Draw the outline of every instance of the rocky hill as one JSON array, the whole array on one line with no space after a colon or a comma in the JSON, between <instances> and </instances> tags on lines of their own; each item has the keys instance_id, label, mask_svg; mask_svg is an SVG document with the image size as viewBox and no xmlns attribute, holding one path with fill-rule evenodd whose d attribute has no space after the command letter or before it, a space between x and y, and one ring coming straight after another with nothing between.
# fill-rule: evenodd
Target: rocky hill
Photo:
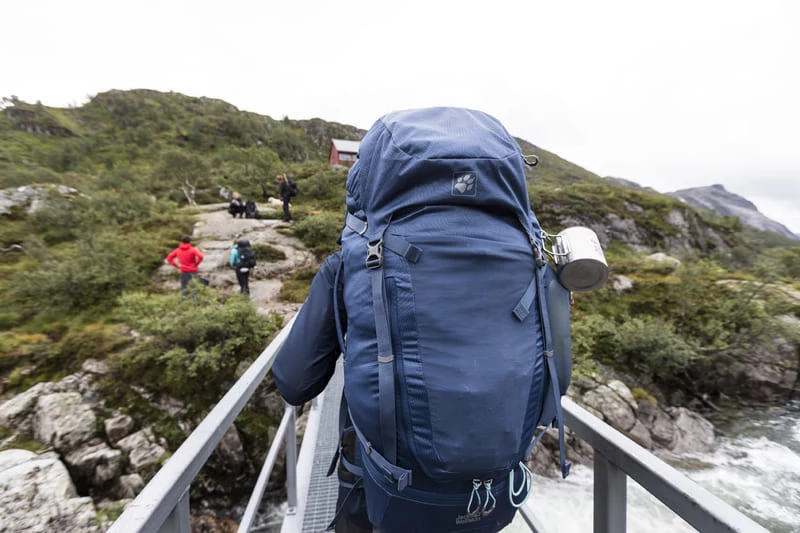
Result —
<instances>
[{"instance_id":1,"label":"rocky hill","mask_svg":"<svg viewBox=\"0 0 800 533\"><path fill-rule=\"evenodd\" d=\"M683 189L668 194L696 207L713 211L723 216L735 216L741 220L743 224L763 231L774 232L791 239L800 239L785 226L761 213L753 203L741 196L727 191L723 185L717 184L711 186Z\"/></svg>"},{"instance_id":2,"label":"rocky hill","mask_svg":"<svg viewBox=\"0 0 800 533\"><path fill-rule=\"evenodd\" d=\"M103 92L79 108L60 109L10 100L0 112L0 454L0 469L20 476L0 483L0 507L17 505L9 488L44 469L53 474L79 522L91 521L91 505L111 517L214 405L304 299L318 263L334 249L343 221L346 168L331 168L326 161L330 137L359 139L363 130L314 118L308 121L279 120L242 111L221 100L144 90ZM575 390L602 417L646 446L681 452L688 444L672 437L677 431L709 436L708 428L687 429L684 409L703 410L710 401L735 407L753 402L779 403L800 393L800 247L750 234L736 216L719 216L667 195L598 176L520 138L523 153L539 155L540 165L527 170L531 204L544 229L552 234L573 225L589 226L598 234L611 271L606 287L577 295L571 312ZM235 488L247 486L263 457L283 406L268 378L253 404L237 420L223 458L192 489L192 500L220 509L235 509ZM176 274L163 258L188 233L207 256L200 274L210 282L188 306L178 293ZM244 235L253 242L260 263L252 277L251 299L240 297L226 259L233 239ZM293 225L282 225L272 203L275 173L292 173L302 192L292 204ZM232 190L257 201L261 218L233 220L223 208ZM45 495L46 481L29 483L29 494ZM41 523L40 530L70 530L70 526ZM22 513L35 524L36 512ZM10 451L25 448L38 455Z\"/></svg>"}]
</instances>

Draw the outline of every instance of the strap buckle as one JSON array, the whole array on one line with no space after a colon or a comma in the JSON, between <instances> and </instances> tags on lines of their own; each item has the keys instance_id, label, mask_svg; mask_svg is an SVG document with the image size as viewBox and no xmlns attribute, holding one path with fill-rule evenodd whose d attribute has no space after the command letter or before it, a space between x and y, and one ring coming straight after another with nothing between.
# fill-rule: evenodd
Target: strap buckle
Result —
<instances>
[{"instance_id":1,"label":"strap buckle","mask_svg":"<svg viewBox=\"0 0 800 533\"><path fill-rule=\"evenodd\" d=\"M378 239L380 240L368 242L367 247L367 254L365 262L367 268L371 270L381 268L383 264L383 238Z\"/></svg>"}]
</instances>

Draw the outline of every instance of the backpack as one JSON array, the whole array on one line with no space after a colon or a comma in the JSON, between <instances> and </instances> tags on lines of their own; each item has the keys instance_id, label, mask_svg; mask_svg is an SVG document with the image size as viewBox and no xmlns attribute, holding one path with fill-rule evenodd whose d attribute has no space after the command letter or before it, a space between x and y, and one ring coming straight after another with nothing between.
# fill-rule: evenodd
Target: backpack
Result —
<instances>
[{"instance_id":1,"label":"backpack","mask_svg":"<svg viewBox=\"0 0 800 533\"><path fill-rule=\"evenodd\" d=\"M558 426L563 477L568 475L560 401L570 381L569 292L561 286L543 253L543 231L530 208L523 157L516 142L496 119L481 112L456 108L431 108L390 113L376 122L361 141L359 158L347 175L347 219L341 235L343 306L347 314L347 332L339 331L343 346L345 383L343 407L357 436L361 467L343 462L360 476L370 522L383 532L498 532L509 523L530 492L532 474L524 463L543 430L534 441L536 426Z\"/></svg>"},{"instance_id":2,"label":"backpack","mask_svg":"<svg viewBox=\"0 0 800 533\"><path fill-rule=\"evenodd\" d=\"M254 200L250 199L246 203L244 209L246 219L247 218L257 218L258 212Z\"/></svg>"},{"instance_id":3,"label":"backpack","mask_svg":"<svg viewBox=\"0 0 800 533\"><path fill-rule=\"evenodd\" d=\"M256 259L254 251L247 239L241 239L238 244L238 261L236 264L236 268L252 268L256 266Z\"/></svg>"},{"instance_id":4,"label":"backpack","mask_svg":"<svg viewBox=\"0 0 800 533\"><path fill-rule=\"evenodd\" d=\"M290 175L286 175L287 182L289 186L289 193L291 197L296 197L299 193L299 189L296 183Z\"/></svg>"}]
</instances>

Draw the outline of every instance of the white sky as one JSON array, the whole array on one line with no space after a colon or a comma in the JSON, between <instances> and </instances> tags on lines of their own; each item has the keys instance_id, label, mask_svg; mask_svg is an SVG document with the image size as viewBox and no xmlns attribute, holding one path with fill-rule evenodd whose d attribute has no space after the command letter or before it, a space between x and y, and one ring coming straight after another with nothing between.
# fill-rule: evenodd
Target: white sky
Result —
<instances>
[{"instance_id":1,"label":"white sky","mask_svg":"<svg viewBox=\"0 0 800 533\"><path fill-rule=\"evenodd\" d=\"M85 103L87 96L111 89L143 88L220 98L242 109L279 118L303 119L317 117L367 129L378 117L395 109L449 104L483 110L499 118L511 133L600 175L626 178L663 192L718 183L754 202L763 213L800 233L800 2L791 0L726 1L566 0L490 1L408 0L390 3L373 0L153 1L29 0L4 3L0 11L0 95L56 106Z\"/></svg>"}]
</instances>

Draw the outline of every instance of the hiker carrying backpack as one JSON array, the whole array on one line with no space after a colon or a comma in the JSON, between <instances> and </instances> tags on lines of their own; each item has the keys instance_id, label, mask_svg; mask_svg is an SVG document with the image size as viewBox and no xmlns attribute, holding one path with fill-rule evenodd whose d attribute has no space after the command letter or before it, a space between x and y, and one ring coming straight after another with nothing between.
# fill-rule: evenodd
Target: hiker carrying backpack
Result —
<instances>
[{"instance_id":1,"label":"hiker carrying backpack","mask_svg":"<svg viewBox=\"0 0 800 533\"><path fill-rule=\"evenodd\" d=\"M254 251L248 239L240 239L237 246L238 260L235 260L235 264L234 267L238 269L245 268L250 269L256 267L256 259Z\"/></svg>"},{"instance_id":2,"label":"hiker carrying backpack","mask_svg":"<svg viewBox=\"0 0 800 533\"><path fill-rule=\"evenodd\" d=\"M291 175L286 174L285 176L289 187L289 194L291 197L295 197L299 195L299 189L297 184Z\"/></svg>"},{"instance_id":3,"label":"hiker carrying backpack","mask_svg":"<svg viewBox=\"0 0 800 533\"><path fill-rule=\"evenodd\" d=\"M559 284L542 251L542 231L529 205L523 158L516 143L496 119L476 111L454 108L435 108L390 113L375 123L360 144L359 159L347 175L347 222L342 234L342 250L328 259L315 278L308 298L272 368L280 393L291 403L302 403L322 391L332 373L341 343L344 354L343 448L342 463L356 480L340 490L340 512L347 512L351 498L364 498L370 523L384 532L498 532L509 523L530 492L532 475L524 463L533 448L535 427L553 424L560 429L562 476L570 470L564 454L560 399L569 384L569 292ZM356 448L355 455L346 453L348 443ZM550 308L559 309L551 324Z\"/></svg>"},{"instance_id":4,"label":"hiker carrying backpack","mask_svg":"<svg viewBox=\"0 0 800 533\"><path fill-rule=\"evenodd\" d=\"M251 199L248 199L244 207L244 213L246 218L258 218L258 212L255 201Z\"/></svg>"}]
</instances>

